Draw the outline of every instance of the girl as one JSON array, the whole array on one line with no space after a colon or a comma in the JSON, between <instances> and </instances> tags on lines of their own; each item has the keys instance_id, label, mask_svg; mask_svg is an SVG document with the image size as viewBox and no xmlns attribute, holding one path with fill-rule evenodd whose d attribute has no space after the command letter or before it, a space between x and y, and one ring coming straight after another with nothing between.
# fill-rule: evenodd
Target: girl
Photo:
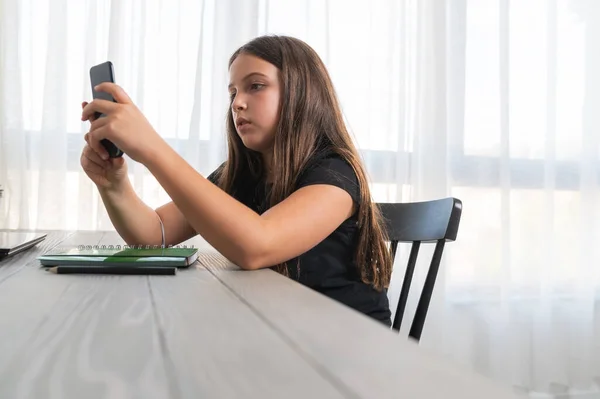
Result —
<instances>
[{"instance_id":1,"label":"girl","mask_svg":"<svg viewBox=\"0 0 600 399\"><path fill-rule=\"evenodd\" d=\"M390 313L386 290L390 280L392 265L377 209L372 202L364 170L346 127L328 72L316 52L305 43L295 38L280 36L263 36L250 41L231 56L229 63L229 82L230 104L227 113L228 156L226 161L206 179L182 159L157 133L120 87L111 83L102 83L95 89L110 93L117 102L98 100L83 104L82 120L91 120L91 125L81 157L81 166L97 187L114 227L128 245L175 245L198 234L228 259L243 269L251 270L269 267L317 291L389 325ZM155 210L144 204L134 191L128 177L124 158L109 159L106 150L99 142L107 138L134 160L145 165L173 200ZM105 113L106 117L94 120L94 112Z\"/></svg>"}]
</instances>

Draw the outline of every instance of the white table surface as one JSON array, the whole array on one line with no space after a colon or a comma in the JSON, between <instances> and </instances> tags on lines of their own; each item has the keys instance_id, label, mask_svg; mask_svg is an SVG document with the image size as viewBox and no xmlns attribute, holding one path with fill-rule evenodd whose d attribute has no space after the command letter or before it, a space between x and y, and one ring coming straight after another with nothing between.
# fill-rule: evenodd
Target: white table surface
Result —
<instances>
[{"instance_id":1,"label":"white table surface","mask_svg":"<svg viewBox=\"0 0 600 399\"><path fill-rule=\"evenodd\" d=\"M185 243L199 246L201 255L197 264L172 276L55 275L44 271L35 257L53 247L123 243L115 233L91 232L50 232L46 240L34 248L0 262L0 398L332 398L427 398L496 399L517 397L512 391L423 348L363 315L270 270L243 271L228 262L198 237Z\"/></svg>"}]
</instances>

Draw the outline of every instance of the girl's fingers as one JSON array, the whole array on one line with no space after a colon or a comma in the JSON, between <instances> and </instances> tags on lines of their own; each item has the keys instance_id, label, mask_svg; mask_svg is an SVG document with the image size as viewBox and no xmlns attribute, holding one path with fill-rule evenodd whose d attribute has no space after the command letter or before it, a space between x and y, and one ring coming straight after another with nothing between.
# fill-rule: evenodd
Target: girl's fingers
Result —
<instances>
[{"instance_id":1,"label":"girl's fingers","mask_svg":"<svg viewBox=\"0 0 600 399\"><path fill-rule=\"evenodd\" d=\"M90 133L94 131L107 124L109 120L108 118L100 118L98 119L93 121L90 126Z\"/></svg>"},{"instance_id":2,"label":"girl's fingers","mask_svg":"<svg viewBox=\"0 0 600 399\"><path fill-rule=\"evenodd\" d=\"M88 118L86 119L92 122L96 120L95 113ZM89 103L85 101L81 103L82 109L83 110Z\"/></svg>"},{"instance_id":3,"label":"girl's fingers","mask_svg":"<svg viewBox=\"0 0 600 399\"><path fill-rule=\"evenodd\" d=\"M87 141L92 150L97 153L100 157L102 159L105 161L109 159L109 155L107 151L104 147L99 140L95 139L95 137L102 137L101 133L104 128L99 128L92 132L87 133L88 137Z\"/></svg>"},{"instance_id":4,"label":"girl's fingers","mask_svg":"<svg viewBox=\"0 0 600 399\"><path fill-rule=\"evenodd\" d=\"M81 156L81 162L82 166L85 170L94 174L101 175L104 173L105 168L101 166L88 157L90 151L87 153L84 151Z\"/></svg>"},{"instance_id":5,"label":"girl's fingers","mask_svg":"<svg viewBox=\"0 0 600 399\"><path fill-rule=\"evenodd\" d=\"M87 144L84 148L82 155L83 155L92 162L103 168L106 167L106 161L102 160L99 154L98 154Z\"/></svg>"},{"instance_id":6,"label":"girl's fingers","mask_svg":"<svg viewBox=\"0 0 600 399\"><path fill-rule=\"evenodd\" d=\"M109 115L119 108L119 104L114 102L102 99L95 99L84 107L82 113L82 121L91 120L96 112L99 112L104 114Z\"/></svg>"}]
</instances>

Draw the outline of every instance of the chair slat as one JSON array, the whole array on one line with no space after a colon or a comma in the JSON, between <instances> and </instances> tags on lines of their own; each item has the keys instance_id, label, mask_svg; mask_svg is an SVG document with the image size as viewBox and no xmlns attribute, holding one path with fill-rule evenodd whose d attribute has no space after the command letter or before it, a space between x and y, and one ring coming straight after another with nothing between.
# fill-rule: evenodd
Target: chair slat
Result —
<instances>
[{"instance_id":1,"label":"chair slat","mask_svg":"<svg viewBox=\"0 0 600 399\"><path fill-rule=\"evenodd\" d=\"M399 331L400 329L408 297L416 263L420 246L420 242L416 241L412 245L410 254L408 264L406 269L398 304L396 311L392 327L395 331Z\"/></svg>"},{"instance_id":2,"label":"chair slat","mask_svg":"<svg viewBox=\"0 0 600 399\"><path fill-rule=\"evenodd\" d=\"M419 341L421 336L434 287L445 243L445 240L439 240L436 246L428 272L418 304L411 328L409 332L409 336Z\"/></svg>"}]
</instances>

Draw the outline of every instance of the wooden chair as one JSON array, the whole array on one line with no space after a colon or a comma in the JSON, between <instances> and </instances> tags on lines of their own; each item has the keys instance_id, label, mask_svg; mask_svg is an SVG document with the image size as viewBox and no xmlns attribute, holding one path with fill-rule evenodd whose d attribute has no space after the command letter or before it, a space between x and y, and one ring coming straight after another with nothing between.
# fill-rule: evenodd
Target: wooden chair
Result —
<instances>
[{"instance_id":1,"label":"wooden chair","mask_svg":"<svg viewBox=\"0 0 600 399\"><path fill-rule=\"evenodd\" d=\"M428 309L445 243L456 240L462 209L462 202L455 198L446 198L437 200L423 202L401 203L377 203L383 217L389 241L392 259L395 259L398 242L412 243L411 249L398 304L391 328L396 331L400 330L420 245L422 243L436 243L435 249L410 330L409 336L419 341Z\"/></svg>"}]
</instances>

